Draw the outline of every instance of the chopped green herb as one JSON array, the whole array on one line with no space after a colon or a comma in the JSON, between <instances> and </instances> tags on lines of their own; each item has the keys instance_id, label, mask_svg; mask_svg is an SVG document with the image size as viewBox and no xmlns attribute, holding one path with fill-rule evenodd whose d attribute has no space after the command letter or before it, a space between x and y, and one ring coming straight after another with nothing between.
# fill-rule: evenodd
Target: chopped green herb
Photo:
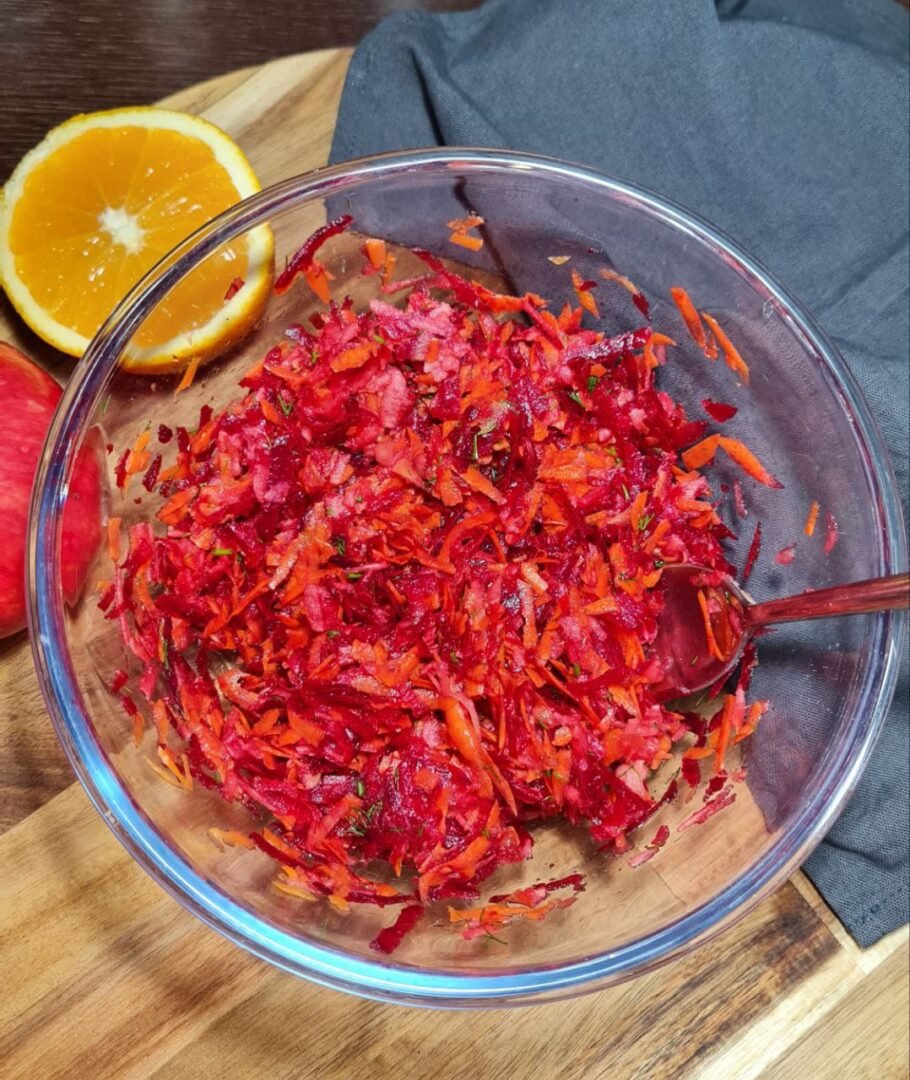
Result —
<instances>
[{"instance_id":1,"label":"chopped green herb","mask_svg":"<svg viewBox=\"0 0 910 1080\"><path fill-rule=\"evenodd\" d=\"M278 403L285 417L289 416L293 408L293 401L287 401L280 395L278 395Z\"/></svg>"},{"instance_id":2,"label":"chopped green herb","mask_svg":"<svg viewBox=\"0 0 910 1080\"><path fill-rule=\"evenodd\" d=\"M631 499L631 495L627 485L623 483L621 487L624 496L627 500Z\"/></svg>"},{"instance_id":3,"label":"chopped green herb","mask_svg":"<svg viewBox=\"0 0 910 1080\"><path fill-rule=\"evenodd\" d=\"M358 780L356 784L356 792L357 796L362 798L365 793L365 786L362 780Z\"/></svg>"},{"instance_id":4,"label":"chopped green herb","mask_svg":"<svg viewBox=\"0 0 910 1080\"><path fill-rule=\"evenodd\" d=\"M210 553L214 556L231 556L234 552L232 548L213 548Z\"/></svg>"},{"instance_id":5,"label":"chopped green herb","mask_svg":"<svg viewBox=\"0 0 910 1080\"><path fill-rule=\"evenodd\" d=\"M640 517L638 524L638 531L644 532L653 519L654 515L652 514L647 514Z\"/></svg>"},{"instance_id":6,"label":"chopped green herb","mask_svg":"<svg viewBox=\"0 0 910 1080\"><path fill-rule=\"evenodd\" d=\"M581 666L577 663L573 663L571 668L572 674L575 679L579 678L581 674Z\"/></svg>"},{"instance_id":7,"label":"chopped green herb","mask_svg":"<svg viewBox=\"0 0 910 1080\"><path fill-rule=\"evenodd\" d=\"M509 944L503 939L498 937L490 932L485 930L484 933L486 937L500 944L505 945Z\"/></svg>"},{"instance_id":8,"label":"chopped green herb","mask_svg":"<svg viewBox=\"0 0 910 1080\"><path fill-rule=\"evenodd\" d=\"M310 354L310 367L314 366L318 363L320 354L318 348L314 347Z\"/></svg>"},{"instance_id":9,"label":"chopped green herb","mask_svg":"<svg viewBox=\"0 0 910 1080\"><path fill-rule=\"evenodd\" d=\"M607 454L614 458L618 463L620 460L620 456L618 450L615 446L609 446L606 450Z\"/></svg>"},{"instance_id":10,"label":"chopped green herb","mask_svg":"<svg viewBox=\"0 0 910 1080\"><path fill-rule=\"evenodd\" d=\"M339 556L344 556L346 551L346 542L344 538L345 537L337 536L332 538L331 544L336 550Z\"/></svg>"},{"instance_id":11,"label":"chopped green herb","mask_svg":"<svg viewBox=\"0 0 910 1080\"><path fill-rule=\"evenodd\" d=\"M578 391L573 390L568 392L569 398L573 400L578 405L583 408L585 407L583 402Z\"/></svg>"},{"instance_id":12,"label":"chopped green herb","mask_svg":"<svg viewBox=\"0 0 910 1080\"><path fill-rule=\"evenodd\" d=\"M654 559L654 565L655 569L661 569L665 564L665 560L661 559Z\"/></svg>"},{"instance_id":13,"label":"chopped green herb","mask_svg":"<svg viewBox=\"0 0 910 1080\"><path fill-rule=\"evenodd\" d=\"M326 635L328 639L332 639L336 638L340 635L340 631L336 629L326 631Z\"/></svg>"},{"instance_id":14,"label":"chopped green herb","mask_svg":"<svg viewBox=\"0 0 910 1080\"><path fill-rule=\"evenodd\" d=\"M355 582L360 580L364 576L362 572L348 572L345 576L349 582Z\"/></svg>"},{"instance_id":15,"label":"chopped green herb","mask_svg":"<svg viewBox=\"0 0 910 1080\"><path fill-rule=\"evenodd\" d=\"M589 393L593 393L599 383L599 377L593 375L589 375L587 382L587 388Z\"/></svg>"},{"instance_id":16,"label":"chopped green herb","mask_svg":"<svg viewBox=\"0 0 910 1080\"><path fill-rule=\"evenodd\" d=\"M373 334L373 340L382 345L384 345L387 343L383 335L377 332Z\"/></svg>"}]
</instances>

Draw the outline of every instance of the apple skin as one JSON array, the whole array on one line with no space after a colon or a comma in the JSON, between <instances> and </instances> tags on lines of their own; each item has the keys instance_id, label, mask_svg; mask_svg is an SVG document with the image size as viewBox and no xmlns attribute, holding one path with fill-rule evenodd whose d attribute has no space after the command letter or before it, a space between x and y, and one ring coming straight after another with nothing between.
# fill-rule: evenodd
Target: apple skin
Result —
<instances>
[{"instance_id":1,"label":"apple skin","mask_svg":"<svg viewBox=\"0 0 910 1080\"><path fill-rule=\"evenodd\" d=\"M25 555L29 509L34 479L46 434L62 392L60 386L41 368L10 345L0 341L0 402L4 411L0 427L0 595L0 638L16 633L25 626ZM78 596L100 541L101 471L96 449L88 439L83 447L70 484L69 495L64 509L61 548L62 583L65 599L72 604Z\"/></svg>"}]
</instances>

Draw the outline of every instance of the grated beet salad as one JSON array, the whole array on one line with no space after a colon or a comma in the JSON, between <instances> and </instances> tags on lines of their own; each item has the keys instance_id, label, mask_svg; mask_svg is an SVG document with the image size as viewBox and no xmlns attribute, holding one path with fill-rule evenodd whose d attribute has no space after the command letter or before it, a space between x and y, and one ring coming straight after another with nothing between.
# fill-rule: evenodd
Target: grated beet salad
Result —
<instances>
[{"instance_id":1,"label":"grated beet salad","mask_svg":"<svg viewBox=\"0 0 910 1080\"><path fill-rule=\"evenodd\" d=\"M592 283L574 279L580 303L555 314L538 295L504 296L457 275L424 251L425 274L399 283L381 240L365 245L364 272L378 275L382 297L358 313L348 299L296 326L242 378L243 395L218 412L203 407L196 432L160 427L158 442L176 444L176 460L166 469L144 442L121 457L116 480L122 489L137 471L161 500L157 522L136 525L101 604L141 666L139 685L155 724L162 775L186 787L199 783L260 813L268 824L250 834L220 833L225 842L259 847L281 863L280 887L296 895L325 894L339 909L351 902L407 905L374 945L388 952L417 921L428 901L478 899L481 884L496 868L530 856L533 824L560 817L586 827L598 843L616 852L677 788L654 791L653 774L688 735L684 779L698 780L697 758L717 757L752 730L764 705L745 706L745 678L712 720L675 711L660 699L661 658L652 653L664 566L685 561L731 573L721 545L728 535L700 469L722 448L760 483L776 483L742 444L707 431L654 383L671 341L644 325L613 338L582 326L583 315L596 311ZM468 936L571 903L582 882L576 875L449 912ZM326 274L316 258L319 244L349 223L334 221L306 244L275 285L284 292L297 272L325 300ZM715 356L733 347L713 320L699 332ZM141 736L144 719L132 696L120 695ZM378 861L393 869L377 881L365 868ZM471 223L452 234L473 239Z\"/></svg>"}]
</instances>

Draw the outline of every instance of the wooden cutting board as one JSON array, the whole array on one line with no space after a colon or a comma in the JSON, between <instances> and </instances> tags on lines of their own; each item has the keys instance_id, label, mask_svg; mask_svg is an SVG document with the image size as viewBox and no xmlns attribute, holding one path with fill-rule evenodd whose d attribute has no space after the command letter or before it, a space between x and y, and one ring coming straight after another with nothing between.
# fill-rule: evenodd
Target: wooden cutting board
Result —
<instances>
[{"instance_id":1,"label":"wooden cutting board","mask_svg":"<svg viewBox=\"0 0 910 1080\"><path fill-rule=\"evenodd\" d=\"M505 1078L690 1077L906 1077L908 1073L908 931L899 931L865 954L856 947L806 878L800 874L715 942L686 958L622 987L570 1002L522 1010L432 1013L367 1002L302 982L251 957L198 922L154 884L125 853L88 803L56 741L36 683L25 634L0 644L0 1077L259 1077L380 1078L402 1073L410 1077ZM164 104L202 114L231 133L245 150L264 185L325 163L350 51L333 50L292 57L218 78L170 97ZM0 299L0 335L39 359L63 381L72 366L34 338Z\"/></svg>"}]
</instances>

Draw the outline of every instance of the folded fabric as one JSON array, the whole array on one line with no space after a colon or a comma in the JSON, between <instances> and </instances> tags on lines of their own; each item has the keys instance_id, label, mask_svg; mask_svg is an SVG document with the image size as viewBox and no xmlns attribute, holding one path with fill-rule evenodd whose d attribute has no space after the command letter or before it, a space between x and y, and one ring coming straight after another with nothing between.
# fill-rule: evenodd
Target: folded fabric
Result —
<instances>
[{"instance_id":1,"label":"folded fabric","mask_svg":"<svg viewBox=\"0 0 910 1080\"><path fill-rule=\"evenodd\" d=\"M652 189L708 218L764 262L811 310L851 364L890 447L907 519L910 337L910 193L908 189L908 13L891 0L741 0L493 0L469 13L438 15L411 12L388 17L357 49L347 77L331 155L337 161L388 150L435 145L505 147L567 158ZM859 943L865 947L908 920L910 703L905 656L897 695L872 761L848 807L805 868Z\"/></svg>"}]
</instances>

